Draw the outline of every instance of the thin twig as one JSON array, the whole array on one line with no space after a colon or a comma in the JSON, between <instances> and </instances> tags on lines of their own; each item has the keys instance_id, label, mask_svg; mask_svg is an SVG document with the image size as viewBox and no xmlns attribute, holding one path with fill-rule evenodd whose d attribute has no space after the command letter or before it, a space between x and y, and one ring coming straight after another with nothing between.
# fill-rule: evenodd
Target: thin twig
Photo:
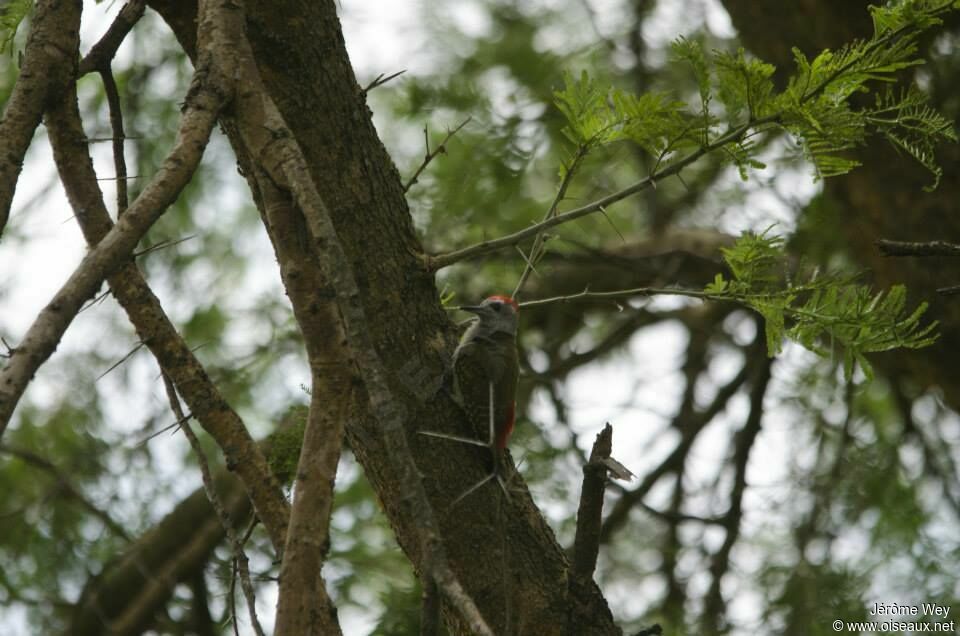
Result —
<instances>
[{"instance_id":1,"label":"thin twig","mask_svg":"<svg viewBox=\"0 0 960 636\"><path fill-rule=\"evenodd\" d=\"M118 216L124 213L128 206L127 171L124 153L124 133L122 109L118 89L112 71L109 60L101 63L99 70L108 104L109 117L112 130L112 147L116 179L116 191Z\"/></svg>"},{"instance_id":2,"label":"thin twig","mask_svg":"<svg viewBox=\"0 0 960 636\"><path fill-rule=\"evenodd\" d=\"M201 471L203 485L209 501L219 518L233 550L233 555L238 565L241 587L247 603L251 622L257 636L265 636L256 613L256 598L249 572L249 563L230 517L217 492L206 455L197 437L190 427L188 419L184 414L173 382L168 374L162 373L163 381L170 406L195 454Z\"/></svg>"},{"instance_id":3,"label":"thin twig","mask_svg":"<svg viewBox=\"0 0 960 636\"><path fill-rule=\"evenodd\" d=\"M919 256L923 257L936 256L960 256L960 244L937 240L928 242L909 242L878 239L876 244L883 256Z\"/></svg>"},{"instance_id":4,"label":"thin twig","mask_svg":"<svg viewBox=\"0 0 960 636\"><path fill-rule=\"evenodd\" d=\"M125 176L119 177L121 176L105 177L97 177L96 181L107 181L128 180L139 179L143 177L139 175L129 175Z\"/></svg>"},{"instance_id":5,"label":"thin twig","mask_svg":"<svg viewBox=\"0 0 960 636\"><path fill-rule=\"evenodd\" d=\"M402 70L386 76L382 73L379 75L369 84L363 89L364 95L373 89L383 85L401 75L405 73L406 69Z\"/></svg>"},{"instance_id":6,"label":"thin twig","mask_svg":"<svg viewBox=\"0 0 960 636\"><path fill-rule=\"evenodd\" d=\"M613 221L609 216L606 211L606 209L601 207L599 211L603 217L607 220L612 229L616 232L621 240L621 242L626 243L626 239L616 226ZM679 180L681 178L679 173L676 175Z\"/></svg>"},{"instance_id":7,"label":"thin twig","mask_svg":"<svg viewBox=\"0 0 960 636\"><path fill-rule=\"evenodd\" d=\"M229 616L233 628L234 636L240 636L238 621L236 610L236 584L238 573L238 563L236 557L231 559L231 574L228 594Z\"/></svg>"},{"instance_id":8,"label":"thin twig","mask_svg":"<svg viewBox=\"0 0 960 636\"><path fill-rule=\"evenodd\" d=\"M576 172L587 153L586 146L580 145L577 150L570 164L565 171L556 195L545 215L541 224L557 216L558 206L563 200ZM524 284L534 269L535 263L539 261L545 252L546 235L545 228L536 233L530 255L513 292L512 297L517 300Z\"/></svg>"},{"instance_id":9,"label":"thin twig","mask_svg":"<svg viewBox=\"0 0 960 636\"><path fill-rule=\"evenodd\" d=\"M534 273L539 274L529 257L523 252L522 248L518 245L514 246L517 251L521 256L523 260L530 268Z\"/></svg>"},{"instance_id":10,"label":"thin twig","mask_svg":"<svg viewBox=\"0 0 960 636\"><path fill-rule=\"evenodd\" d=\"M738 140L753 127L776 120L775 116L752 121L731 130L713 142L694 151L630 186L579 208L553 216L522 230L500 238L481 242L455 251L434 255L425 254L421 256L426 271L434 272L461 261L478 257L517 244L526 239L536 236L549 228L563 224L604 209L617 202L653 186L655 182L676 174L705 155L727 144Z\"/></svg>"},{"instance_id":11,"label":"thin twig","mask_svg":"<svg viewBox=\"0 0 960 636\"><path fill-rule=\"evenodd\" d=\"M402 188L405 194L412 186L418 182L418 178L429 164L437 155L446 153L446 145L448 141L473 119L468 117L463 122L447 134L435 150L431 151L429 141L428 130L425 125L424 132L426 152L423 161L412 176Z\"/></svg>"},{"instance_id":12,"label":"thin twig","mask_svg":"<svg viewBox=\"0 0 960 636\"><path fill-rule=\"evenodd\" d=\"M653 507L641 500L637 502L637 505L652 516L656 517L673 524L686 523L695 523L705 525L726 525L726 517L707 517L694 515L670 510L662 511Z\"/></svg>"},{"instance_id":13,"label":"thin twig","mask_svg":"<svg viewBox=\"0 0 960 636\"><path fill-rule=\"evenodd\" d=\"M146 0L129 0L121 9L114 21L103 36L80 62L78 72L78 77L109 66L119 47L134 26L144 13L146 5Z\"/></svg>"},{"instance_id":14,"label":"thin twig","mask_svg":"<svg viewBox=\"0 0 960 636\"><path fill-rule=\"evenodd\" d=\"M521 308L579 301L586 300L627 298L637 296L672 295L688 297L706 300L725 300L730 301L736 299L729 297L723 297L707 293L701 290L678 288L639 287L630 289L617 290L605 292L591 292L587 289L578 293L523 302L519 303Z\"/></svg>"}]
</instances>

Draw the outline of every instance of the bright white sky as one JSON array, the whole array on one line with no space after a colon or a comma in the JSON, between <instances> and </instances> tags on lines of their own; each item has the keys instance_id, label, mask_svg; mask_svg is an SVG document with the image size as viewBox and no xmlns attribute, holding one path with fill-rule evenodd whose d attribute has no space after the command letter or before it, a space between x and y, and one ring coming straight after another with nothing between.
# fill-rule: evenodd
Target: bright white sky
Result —
<instances>
[{"instance_id":1,"label":"bright white sky","mask_svg":"<svg viewBox=\"0 0 960 636\"><path fill-rule=\"evenodd\" d=\"M637 335L630 344L631 355L577 372L567 386L574 430L580 433L581 446L586 449L606 421L614 424L616 456L638 474L674 445L675 438L661 432L672 414L682 386L678 372L686 337L678 325L665 324ZM14 223L27 242L7 237L0 245L0 329L16 342L34 317L67 278L86 251L60 188L44 194L43 205L31 211L29 218L19 217L25 203L37 195L53 165L47 143L39 139L28 157L14 204ZM382 73L388 74L404 69L412 76L432 70L442 56L418 26L428 12L450 14L466 33L483 33L491 27L474 4L405 0L382 1L340 0L346 42L361 85ZM746 531L765 507L768 496L776 499L776 484L786 476L790 433L781 423L790 421L782 411L772 408L754 456L765 458L752 464L748 481L762 487L762 499L751 495L746 502ZM677 12L678 3L660 3L661 8L645 27L645 35L655 41L668 41L706 20L714 31L727 34L731 29L727 15L711 0L702 12ZM691 479L707 484L715 478L714 468L723 460L730 428L741 426L746 404L736 400L725 417L718 418L694 449ZM121 2L98 3L86 1L83 36L87 48L97 39L121 6ZM59 353L86 349L91 341L111 338L95 320L86 319L71 327ZM781 202L771 196L753 198L752 210L761 210L747 225L766 227L772 219L787 218ZM600 29L616 30L618 1L590 0ZM346 634L362 634L369 630L371 617L347 608L340 613ZM258 292L276 285L272 255L265 241L254 249L272 264L260 272L266 278L247 281ZM110 417L120 422L127 420L143 396L119 395ZM737 371L737 357L721 358L710 372L719 384ZM571 514L571 501L554 501L544 492L538 502L558 519ZM197 487L196 475L179 475L179 459L158 469L182 481L182 493ZM30 388L31 398L38 399L59 389L58 378L41 375L41 382ZM224 193L219 206L240 205L248 195L242 180L236 179L236 190ZM553 411L543 402L535 404L530 416L542 424L549 434ZM177 441L158 439L154 451L180 458L182 450ZM610 590L611 599L625 601L613 610L625 617L630 611L625 590ZM100 174L113 175L105 144L97 148ZM259 615L269 624L275 599L265 595L260 600ZM806 355L791 349L786 361L777 365L778 373ZM149 384L156 375L147 367L137 373ZM755 603L738 608L747 616L757 612ZM103 182L106 198L112 201L111 183ZM810 186L794 195L803 198L813 193ZM13 624L23 626L22 617L13 616ZM722 228L737 233L747 226ZM129 58L130 50L122 49L120 59ZM418 129L409 138L419 143ZM704 401L713 391L704 387ZM292 378L293 387L305 379ZM547 33L544 46L552 45ZM570 483L576 493L579 484Z\"/></svg>"}]
</instances>

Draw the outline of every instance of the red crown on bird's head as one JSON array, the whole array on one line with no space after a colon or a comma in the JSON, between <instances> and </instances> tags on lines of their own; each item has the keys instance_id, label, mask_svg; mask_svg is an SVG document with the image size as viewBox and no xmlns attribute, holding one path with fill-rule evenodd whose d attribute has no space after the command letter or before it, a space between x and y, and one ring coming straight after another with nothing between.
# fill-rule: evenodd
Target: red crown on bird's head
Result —
<instances>
[{"instance_id":1,"label":"red crown on bird's head","mask_svg":"<svg viewBox=\"0 0 960 636\"><path fill-rule=\"evenodd\" d=\"M517 302L512 298L508 296L500 295L492 295L487 298L488 301L499 301L506 304L510 304L516 312L519 312L519 306Z\"/></svg>"}]
</instances>

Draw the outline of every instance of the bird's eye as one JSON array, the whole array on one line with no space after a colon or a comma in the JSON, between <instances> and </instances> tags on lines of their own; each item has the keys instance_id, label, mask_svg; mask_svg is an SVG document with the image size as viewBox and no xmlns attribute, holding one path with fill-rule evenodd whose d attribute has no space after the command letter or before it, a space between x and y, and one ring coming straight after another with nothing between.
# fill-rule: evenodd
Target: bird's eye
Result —
<instances>
[{"instance_id":1,"label":"bird's eye","mask_svg":"<svg viewBox=\"0 0 960 636\"><path fill-rule=\"evenodd\" d=\"M494 310L499 312L502 306L502 303L498 301L491 303L491 305L494 309Z\"/></svg>"}]
</instances>

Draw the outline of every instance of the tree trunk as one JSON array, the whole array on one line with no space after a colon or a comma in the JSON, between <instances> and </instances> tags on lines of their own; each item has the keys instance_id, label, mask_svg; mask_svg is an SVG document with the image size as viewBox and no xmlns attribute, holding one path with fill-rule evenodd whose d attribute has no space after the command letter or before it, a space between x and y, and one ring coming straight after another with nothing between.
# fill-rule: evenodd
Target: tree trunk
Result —
<instances>
[{"instance_id":1,"label":"tree trunk","mask_svg":"<svg viewBox=\"0 0 960 636\"><path fill-rule=\"evenodd\" d=\"M567 558L526 490L507 501L495 486L480 489L451 511L450 502L483 475L483 465L472 449L415 434L421 430L466 430L461 412L445 394L431 391L446 369L457 336L441 305L432 275L423 270L416 256L423 251L412 224L397 170L376 134L366 102L348 61L334 2L247 2L247 29L262 80L308 160L313 179L331 212L336 230L354 270L372 339L386 368L393 374L393 392L406 406L408 439L438 519L444 546L453 569L494 632L543 635L567 633L569 616L573 607L570 629L575 634L620 634L596 585L584 588L574 600L567 597ZM376 491L401 546L419 573L425 567L420 549L420 520L405 515L397 477L392 472L384 440L360 422L347 422L347 436ZM194 56L194 2L157 1L150 5L162 14L190 55ZM245 176L255 174L257 157L250 156L230 120L225 126ZM363 391L355 391L356 403L346 410L370 421L372 417ZM331 289L316 289L318 299L329 296Z\"/></svg>"}]
</instances>

